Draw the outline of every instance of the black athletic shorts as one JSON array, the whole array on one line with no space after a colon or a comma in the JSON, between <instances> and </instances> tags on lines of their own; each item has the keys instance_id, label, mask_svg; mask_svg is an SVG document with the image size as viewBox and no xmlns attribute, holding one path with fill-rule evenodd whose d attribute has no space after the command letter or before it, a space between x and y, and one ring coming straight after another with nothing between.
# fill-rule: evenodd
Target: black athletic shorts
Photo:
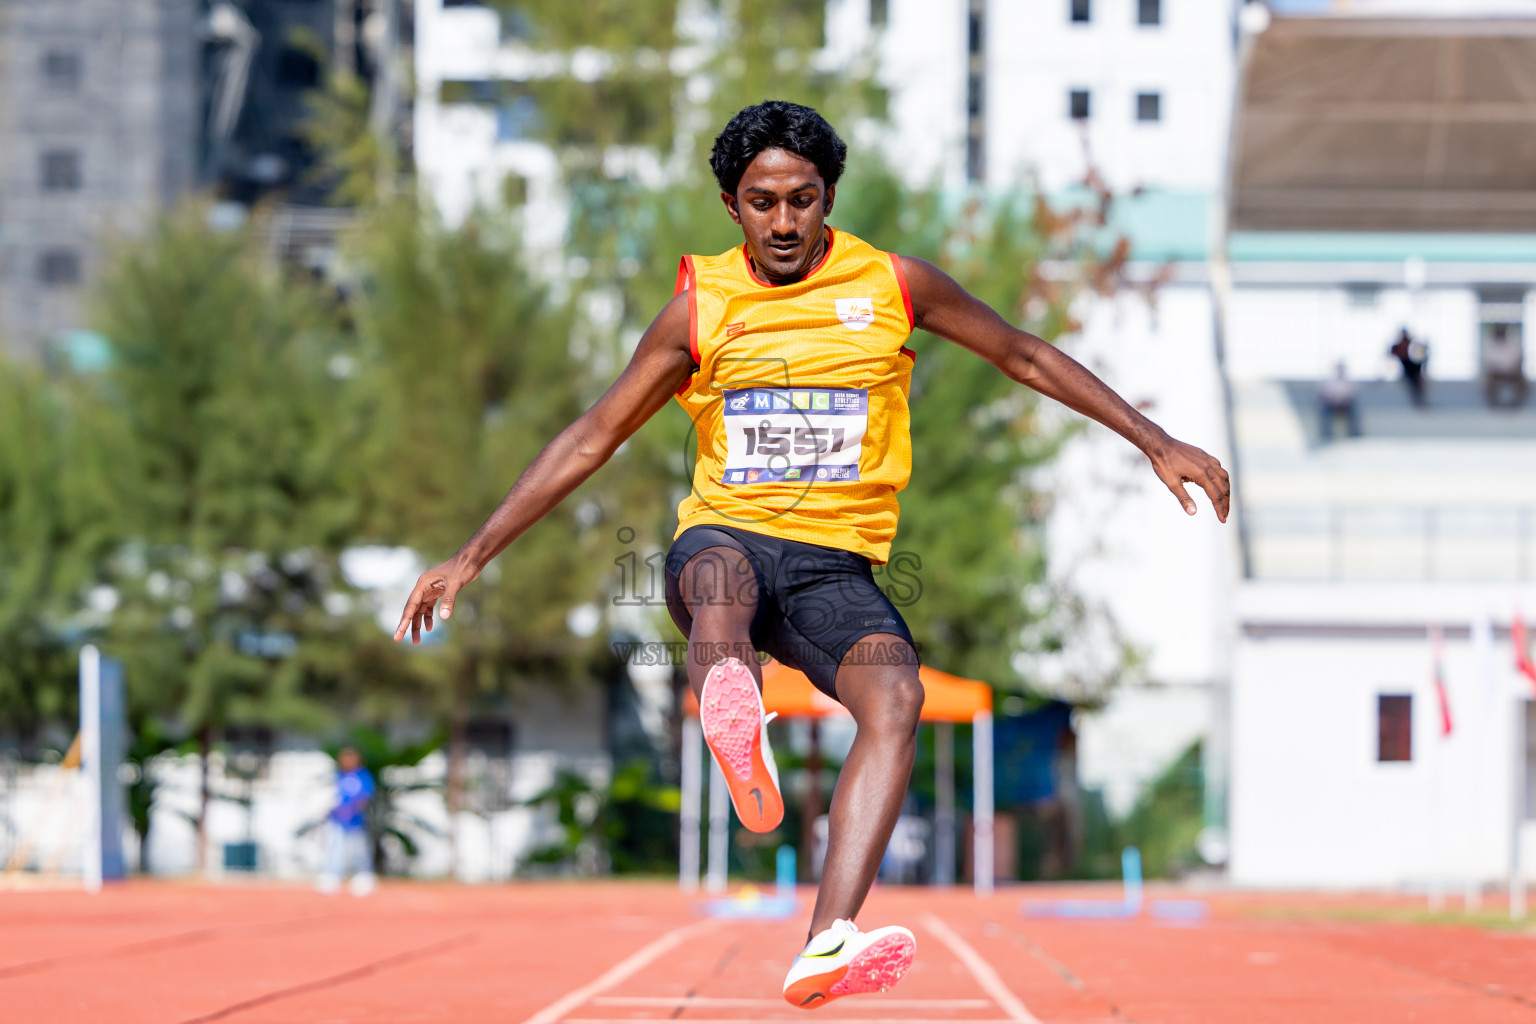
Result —
<instances>
[{"instance_id":1,"label":"black athletic shorts","mask_svg":"<svg viewBox=\"0 0 1536 1024\"><path fill-rule=\"evenodd\" d=\"M875 583L868 558L849 551L776 538L730 527L709 525L691 527L675 540L666 559L666 601L673 620L686 637L691 633L692 616L680 598L679 577L690 558L711 547L729 547L741 552L752 567L752 578L722 579L711 588L721 601L758 601L749 636L755 648L806 674L816 687L836 700L835 675L845 656L861 639L872 634L891 634L903 638L911 651L860 650L857 655L872 662L897 663L915 657L916 645L902 616Z\"/></svg>"}]
</instances>

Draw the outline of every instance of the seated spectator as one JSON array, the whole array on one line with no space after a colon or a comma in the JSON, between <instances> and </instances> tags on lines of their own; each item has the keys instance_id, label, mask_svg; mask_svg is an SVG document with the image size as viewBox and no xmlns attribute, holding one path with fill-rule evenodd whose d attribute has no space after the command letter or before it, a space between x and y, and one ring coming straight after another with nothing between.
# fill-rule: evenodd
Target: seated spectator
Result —
<instances>
[{"instance_id":1,"label":"seated spectator","mask_svg":"<svg viewBox=\"0 0 1536 1024\"><path fill-rule=\"evenodd\" d=\"M1362 435L1355 401L1357 390L1356 385L1348 379L1344 361L1338 361L1333 376L1322 381L1318 387L1320 422L1320 435L1323 441L1332 441L1335 419L1341 415L1345 417L1349 436L1356 437Z\"/></svg>"},{"instance_id":2,"label":"seated spectator","mask_svg":"<svg viewBox=\"0 0 1536 1024\"><path fill-rule=\"evenodd\" d=\"M1490 408L1505 406L1517 408L1524 404L1529 386L1523 372L1524 353L1521 340L1511 335L1506 324L1496 324L1484 347L1483 360L1486 399Z\"/></svg>"}]
</instances>

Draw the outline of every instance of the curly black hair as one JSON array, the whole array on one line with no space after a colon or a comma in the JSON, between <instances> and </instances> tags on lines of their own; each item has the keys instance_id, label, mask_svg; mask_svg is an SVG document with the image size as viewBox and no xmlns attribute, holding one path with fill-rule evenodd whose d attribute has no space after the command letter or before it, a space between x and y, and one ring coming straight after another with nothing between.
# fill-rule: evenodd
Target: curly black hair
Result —
<instances>
[{"instance_id":1,"label":"curly black hair","mask_svg":"<svg viewBox=\"0 0 1536 1024\"><path fill-rule=\"evenodd\" d=\"M721 189L734 196L746 168L763 151L777 148L796 154L814 163L828 188L836 183L845 167L847 147L830 124L813 108L780 100L768 100L737 112L715 139L710 156L710 164Z\"/></svg>"}]
</instances>

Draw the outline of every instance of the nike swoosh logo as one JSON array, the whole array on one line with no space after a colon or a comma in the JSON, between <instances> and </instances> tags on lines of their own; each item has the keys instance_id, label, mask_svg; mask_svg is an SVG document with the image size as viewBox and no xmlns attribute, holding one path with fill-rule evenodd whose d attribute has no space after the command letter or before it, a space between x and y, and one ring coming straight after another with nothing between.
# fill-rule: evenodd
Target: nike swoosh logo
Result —
<instances>
[{"instance_id":1,"label":"nike swoosh logo","mask_svg":"<svg viewBox=\"0 0 1536 1024\"><path fill-rule=\"evenodd\" d=\"M754 788L748 792L755 798L757 805L757 814L760 819L763 815L763 803L760 789Z\"/></svg>"},{"instance_id":2,"label":"nike swoosh logo","mask_svg":"<svg viewBox=\"0 0 1536 1024\"><path fill-rule=\"evenodd\" d=\"M813 993L800 1003L799 1005L803 1007L809 1004L814 1000L819 998L824 999L826 998L824 994L817 992L819 993Z\"/></svg>"},{"instance_id":3,"label":"nike swoosh logo","mask_svg":"<svg viewBox=\"0 0 1536 1024\"><path fill-rule=\"evenodd\" d=\"M802 958L826 958L833 957L839 954L844 947L846 940L840 940L836 947L828 951L820 953L806 953L802 954Z\"/></svg>"}]
</instances>

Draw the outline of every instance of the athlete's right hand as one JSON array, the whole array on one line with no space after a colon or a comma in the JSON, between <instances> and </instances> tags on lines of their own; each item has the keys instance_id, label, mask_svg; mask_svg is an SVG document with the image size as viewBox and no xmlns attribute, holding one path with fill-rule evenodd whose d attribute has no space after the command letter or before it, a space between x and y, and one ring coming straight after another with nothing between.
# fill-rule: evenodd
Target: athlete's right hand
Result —
<instances>
[{"instance_id":1,"label":"athlete's right hand","mask_svg":"<svg viewBox=\"0 0 1536 1024\"><path fill-rule=\"evenodd\" d=\"M429 633L433 627L433 609L438 600L442 600L441 617L444 621L450 617L457 593L467 584L474 581L480 574L480 567L456 555L444 563L420 575L404 608L401 620L394 634L395 642L402 641L409 626L413 644L420 644L423 624Z\"/></svg>"}]
</instances>

